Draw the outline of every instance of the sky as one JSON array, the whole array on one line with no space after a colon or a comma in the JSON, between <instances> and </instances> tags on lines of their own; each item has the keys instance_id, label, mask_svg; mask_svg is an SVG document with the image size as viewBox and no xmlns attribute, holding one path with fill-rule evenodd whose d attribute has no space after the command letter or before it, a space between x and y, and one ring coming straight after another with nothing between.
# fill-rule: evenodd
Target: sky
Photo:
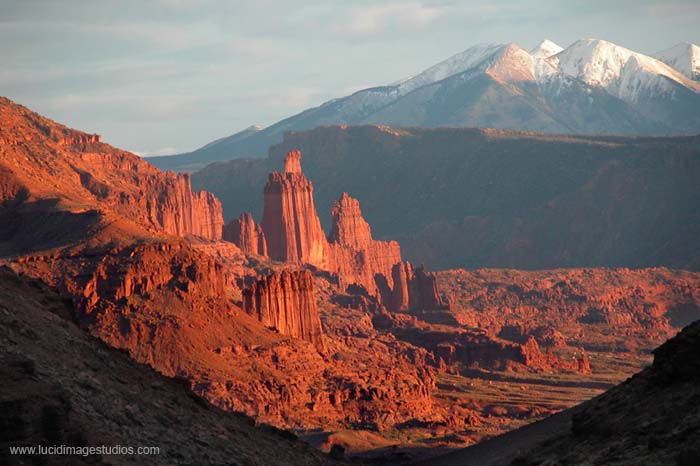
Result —
<instances>
[{"instance_id":1,"label":"sky","mask_svg":"<svg viewBox=\"0 0 700 466\"><path fill-rule=\"evenodd\" d=\"M144 155L163 155L189 151L255 124L265 126L326 101L368 87L390 83L409 76L477 43L517 43L529 49L546 37L564 47L581 38L605 39L649 55L681 42L700 43L700 1L591 0L413 1L296 0L292 1L244 0L0 0L0 94L59 122L84 131L101 134L107 143Z\"/></svg>"}]
</instances>

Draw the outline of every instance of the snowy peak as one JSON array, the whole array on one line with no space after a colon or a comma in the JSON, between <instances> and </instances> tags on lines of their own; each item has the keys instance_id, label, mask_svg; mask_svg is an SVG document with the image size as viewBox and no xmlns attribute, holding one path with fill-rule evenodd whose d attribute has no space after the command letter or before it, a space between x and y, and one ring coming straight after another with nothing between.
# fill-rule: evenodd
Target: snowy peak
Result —
<instances>
[{"instance_id":1,"label":"snowy peak","mask_svg":"<svg viewBox=\"0 0 700 466\"><path fill-rule=\"evenodd\" d=\"M538 44L535 48L531 50L531 54L536 58L547 58L557 54L563 50L565 50L562 47L548 39L545 39Z\"/></svg>"},{"instance_id":2,"label":"snowy peak","mask_svg":"<svg viewBox=\"0 0 700 466\"><path fill-rule=\"evenodd\" d=\"M501 82L514 82L531 81L535 80L535 59L532 54L525 50L517 44L509 44L497 52L488 63L484 70L488 75Z\"/></svg>"},{"instance_id":3,"label":"snowy peak","mask_svg":"<svg viewBox=\"0 0 700 466\"><path fill-rule=\"evenodd\" d=\"M452 56L445 60L425 70L419 74L401 81L396 85L399 87L401 96L418 88L447 78L454 75L459 74L474 68L485 68L485 64L501 51L505 49L509 45L501 44L479 44Z\"/></svg>"},{"instance_id":4,"label":"snowy peak","mask_svg":"<svg viewBox=\"0 0 700 466\"><path fill-rule=\"evenodd\" d=\"M682 73L687 77L695 81L700 81L700 46L690 43L680 43L655 55L658 59Z\"/></svg>"},{"instance_id":5,"label":"snowy peak","mask_svg":"<svg viewBox=\"0 0 700 466\"><path fill-rule=\"evenodd\" d=\"M675 89L674 85L681 85L695 92L700 90L698 86L681 73L662 62L656 59L603 40L595 39L584 39L576 42L560 53L548 59L562 74L578 78L590 85L602 87L612 94L628 102L636 101L641 92L649 92L658 94L671 92Z\"/></svg>"}]
</instances>

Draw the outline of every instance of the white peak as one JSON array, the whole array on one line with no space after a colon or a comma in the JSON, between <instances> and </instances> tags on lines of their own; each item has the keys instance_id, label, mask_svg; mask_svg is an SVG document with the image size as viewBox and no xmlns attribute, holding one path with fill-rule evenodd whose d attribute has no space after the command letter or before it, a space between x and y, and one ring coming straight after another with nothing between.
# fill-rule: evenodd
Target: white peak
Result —
<instances>
[{"instance_id":1,"label":"white peak","mask_svg":"<svg viewBox=\"0 0 700 466\"><path fill-rule=\"evenodd\" d=\"M547 58L556 54L564 50L562 47L550 40L544 38L535 48L531 50L532 55L536 58Z\"/></svg>"},{"instance_id":2,"label":"white peak","mask_svg":"<svg viewBox=\"0 0 700 466\"><path fill-rule=\"evenodd\" d=\"M478 44L462 52L458 53L412 77L408 78L397 83L401 94L405 94L415 89L444 79L449 77L483 65L496 55L500 51L504 50L509 45L501 44Z\"/></svg>"},{"instance_id":3,"label":"white peak","mask_svg":"<svg viewBox=\"0 0 700 466\"><path fill-rule=\"evenodd\" d=\"M690 43L684 42L676 45L670 48L655 54L655 57L682 73L687 77L696 81L700 80L700 46Z\"/></svg>"},{"instance_id":4,"label":"white peak","mask_svg":"<svg viewBox=\"0 0 700 466\"><path fill-rule=\"evenodd\" d=\"M607 41L596 39L584 39L576 42L555 56L549 59L562 73L582 80L588 84L600 86L622 98L626 98L624 90L619 87L621 82L628 78L622 74L631 72L640 73L655 78L663 86L662 80L667 78L689 88L696 90L697 86L680 73L664 63L654 58L641 54ZM629 62L630 66L626 67Z\"/></svg>"}]
</instances>

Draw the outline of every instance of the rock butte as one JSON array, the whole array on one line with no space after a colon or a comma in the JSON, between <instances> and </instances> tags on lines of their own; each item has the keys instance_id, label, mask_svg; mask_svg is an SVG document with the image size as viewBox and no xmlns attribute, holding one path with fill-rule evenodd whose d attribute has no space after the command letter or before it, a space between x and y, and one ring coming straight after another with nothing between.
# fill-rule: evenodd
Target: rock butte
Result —
<instances>
[{"instance_id":1,"label":"rock butte","mask_svg":"<svg viewBox=\"0 0 700 466\"><path fill-rule=\"evenodd\" d=\"M225 225L223 229L222 239L236 244L244 253L264 256L268 256L267 242L261 226L255 223L252 214L248 213L243 213L239 218L232 221Z\"/></svg>"},{"instance_id":2,"label":"rock butte","mask_svg":"<svg viewBox=\"0 0 700 466\"><path fill-rule=\"evenodd\" d=\"M237 244L242 250L262 255L266 248L271 259L290 263L309 264L334 274L343 291L353 284L363 287L369 294L378 298L387 309L398 310L422 307L443 307L434 279L421 268L414 274L412 264L402 262L399 244L394 241L380 241L372 239L371 228L362 215L359 201L344 193L333 203L331 229L327 238L324 233L314 205L313 184L304 176L301 165L301 151L292 149L286 156L284 162L284 172L271 172L264 190L264 204L261 225L257 225L248 213L224 226L224 238Z\"/></svg>"},{"instance_id":3,"label":"rock butte","mask_svg":"<svg viewBox=\"0 0 700 466\"><path fill-rule=\"evenodd\" d=\"M254 316L266 326L273 328L283 334L290 335L313 343L320 352L324 349L320 319L316 306L316 301L313 289L313 279L309 270L285 272L275 273L259 279L248 288L243 290L243 309L249 314Z\"/></svg>"}]
</instances>

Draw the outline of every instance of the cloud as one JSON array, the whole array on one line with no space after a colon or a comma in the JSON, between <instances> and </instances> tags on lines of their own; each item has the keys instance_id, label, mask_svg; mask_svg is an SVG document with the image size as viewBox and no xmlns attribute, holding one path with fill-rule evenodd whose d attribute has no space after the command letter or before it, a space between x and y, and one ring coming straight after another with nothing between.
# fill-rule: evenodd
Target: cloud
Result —
<instances>
[{"instance_id":1,"label":"cloud","mask_svg":"<svg viewBox=\"0 0 700 466\"><path fill-rule=\"evenodd\" d=\"M400 33L408 33L422 30L444 14L443 6L433 6L410 2L392 2L383 4L352 6L334 25L335 32L341 35L348 35L354 37L373 37L381 35Z\"/></svg>"}]
</instances>

